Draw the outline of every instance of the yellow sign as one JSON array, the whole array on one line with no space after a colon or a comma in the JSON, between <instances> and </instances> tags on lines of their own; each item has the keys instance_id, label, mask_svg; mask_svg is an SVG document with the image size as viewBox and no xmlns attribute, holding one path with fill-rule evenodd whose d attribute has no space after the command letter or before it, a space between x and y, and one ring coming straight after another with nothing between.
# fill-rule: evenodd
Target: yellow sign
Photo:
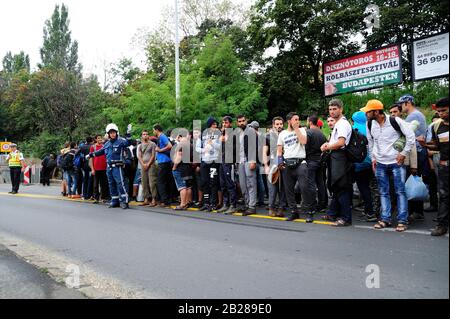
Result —
<instances>
[{"instance_id":1,"label":"yellow sign","mask_svg":"<svg viewBox=\"0 0 450 319\"><path fill-rule=\"evenodd\" d=\"M9 142L0 142L0 152L7 153L11 152L10 145L13 143Z\"/></svg>"}]
</instances>

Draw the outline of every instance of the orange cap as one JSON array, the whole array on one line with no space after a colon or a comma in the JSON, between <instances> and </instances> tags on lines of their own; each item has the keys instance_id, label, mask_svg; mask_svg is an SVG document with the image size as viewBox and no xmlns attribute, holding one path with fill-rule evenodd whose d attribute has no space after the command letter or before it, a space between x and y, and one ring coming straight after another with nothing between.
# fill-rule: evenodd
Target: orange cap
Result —
<instances>
[{"instance_id":1,"label":"orange cap","mask_svg":"<svg viewBox=\"0 0 450 319\"><path fill-rule=\"evenodd\" d=\"M360 109L361 111L365 113L376 110L383 110L384 108L384 107L381 101L374 99L368 101L365 107Z\"/></svg>"}]
</instances>

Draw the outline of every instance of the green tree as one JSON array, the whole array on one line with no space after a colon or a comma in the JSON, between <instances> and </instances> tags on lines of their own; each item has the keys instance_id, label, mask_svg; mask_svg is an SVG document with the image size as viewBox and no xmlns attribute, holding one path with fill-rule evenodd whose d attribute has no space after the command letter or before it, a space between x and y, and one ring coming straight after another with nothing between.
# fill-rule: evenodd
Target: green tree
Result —
<instances>
[{"instance_id":1,"label":"green tree","mask_svg":"<svg viewBox=\"0 0 450 319\"><path fill-rule=\"evenodd\" d=\"M72 41L69 27L68 8L63 4L60 9L59 5L56 5L51 18L45 22L44 31L44 39L43 46L40 51L42 62L39 66L41 69L50 67L58 69L62 69L73 72L80 73L82 68L80 63L78 63L78 43L76 40Z\"/></svg>"},{"instance_id":2,"label":"green tree","mask_svg":"<svg viewBox=\"0 0 450 319\"><path fill-rule=\"evenodd\" d=\"M248 30L255 51L259 52L255 62L259 62L261 69L258 79L264 86L263 91L269 102L270 116L284 114L290 111L294 110L304 113L313 108L313 104L320 100L323 85L321 76L322 62L357 52L361 46L353 39L354 35L363 28L364 20L364 10L358 1L352 0L337 1L333 0L316 1L304 0L279 0L275 1L258 0L253 8L253 12ZM273 57L264 57L268 49L278 52ZM312 102L304 102L312 98Z\"/></svg>"},{"instance_id":3,"label":"green tree","mask_svg":"<svg viewBox=\"0 0 450 319\"><path fill-rule=\"evenodd\" d=\"M9 51L5 56L3 59L2 63L3 67L3 71L10 74L19 72L21 70L26 70L29 74L30 70L30 62L29 55L24 53L22 50L19 54L12 55L11 51Z\"/></svg>"},{"instance_id":4,"label":"green tree","mask_svg":"<svg viewBox=\"0 0 450 319\"><path fill-rule=\"evenodd\" d=\"M110 81L105 88L111 90L115 93L119 93L123 91L124 87L129 83L137 79L141 72L139 68L133 65L133 61L128 58L122 58L119 62L112 64L110 69L110 73L112 77Z\"/></svg>"},{"instance_id":5,"label":"green tree","mask_svg":"<svg viewBox=\"0 0 450 319\"><path fill-rule=\"evenodd\" d=\"M368 30L363 30L364 41L368 48L375 48L394 43L402 43L409 44L414 40L421 37L428 36L441 32L449 31L449 2L445 0L437 0L423 1L417 0L413 1L407 0L368 0L361 2L367 5L371 3L376 4L379 8L379 27ZM411 51L409 46L404 46L403 55L403 72L405 80L411 81Z\"/></svg>"},{"instance_id":6,"label":"green tree","mask_svg":"<svg viewBox=\"0 0 450 319\"><path fill-rule=\"evenodd\" d=\"M174 89L175 85L173 67L169 68L167 80L161 81L156 73L149 72L126 87L121 97L122 106L108 108L106 112L111 115L112 120L118 124L122 130L128 123L132 123L138 132L142 129L150 129L155 123L159 123L165 128L182 127L191 128L193 119L205 121L210 114L218 118L226 114L236 115L238 113L245 113L254 120L265 121L267 114L265 99L261 95L261 87L244 70L244 64L237 56L230 38L222 34L213 32L205 37L204 46L192 60L183 61L181 69L181 120L177 123L173 120L176 118Z\"/></svg>"}]
</instances>

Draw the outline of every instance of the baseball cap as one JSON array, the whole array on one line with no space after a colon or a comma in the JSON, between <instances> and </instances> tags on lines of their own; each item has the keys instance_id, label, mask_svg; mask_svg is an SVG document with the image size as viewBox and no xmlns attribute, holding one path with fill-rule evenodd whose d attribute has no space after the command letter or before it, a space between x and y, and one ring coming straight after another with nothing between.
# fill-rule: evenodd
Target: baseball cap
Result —
<instances>
[{"instance_id":1,"label":"baseball cap","mask_svg":"<svg viewBox=\"0 0 450 319\"><path fill-rule=\"evenodd\" d=\"M318 127L321 128L322 128L324 124L322 120L320 119L318 119L317 124Z\"/></svg>"},{"instance_id":2,"label":"baseball cap","mask_svg":"<svg viewBox=\"0 0 450 319\"><path fill-rule=\"evenodd\" d=\"M368 101L365 107L359 110L365 113L376 110L383 110L384 108L384 107L381 101L374 99Z\"/></svg>"},{"instance_id":3,"label":"baseball cap","mask_svg":"<svg viewBox=\"0 0 450 319\"><path fill-rule=\"evenodd\" d=\"M260 126L258 122L256 121L254 121L250 123L249 126L255 129L259 129Z\"/></svg>"},{"instance_id":4,"label":"baseball cap","mask_svg":"<svg viewBox=\"0 0 450 319\"><path fill-rule=\"evenodd\" d=\"M401 104L402 103L410 102L414 104L414 97L412 95L408 94L401 96L397 102L397 103Z\"/></svg>"}]
</instances>

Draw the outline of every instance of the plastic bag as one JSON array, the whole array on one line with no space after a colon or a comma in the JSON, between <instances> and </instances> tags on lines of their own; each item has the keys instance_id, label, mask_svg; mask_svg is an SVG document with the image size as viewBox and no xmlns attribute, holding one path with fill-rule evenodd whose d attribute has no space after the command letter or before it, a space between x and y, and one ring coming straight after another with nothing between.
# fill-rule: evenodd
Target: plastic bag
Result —
<instances>
[{"instance_id":1,"label":"plastic bag","mask_svg":"<svg viewBox=\"0 0 450 319\"><path fill-rule=\"evenodd\" d=\"M411 175L407 180L405 185L406 195L408 200L422 201L426 201L427 200L429 196L429 192L427 187L422 180L422 178L418 176L415 176Z\"/></svg>"}]
</instances>

